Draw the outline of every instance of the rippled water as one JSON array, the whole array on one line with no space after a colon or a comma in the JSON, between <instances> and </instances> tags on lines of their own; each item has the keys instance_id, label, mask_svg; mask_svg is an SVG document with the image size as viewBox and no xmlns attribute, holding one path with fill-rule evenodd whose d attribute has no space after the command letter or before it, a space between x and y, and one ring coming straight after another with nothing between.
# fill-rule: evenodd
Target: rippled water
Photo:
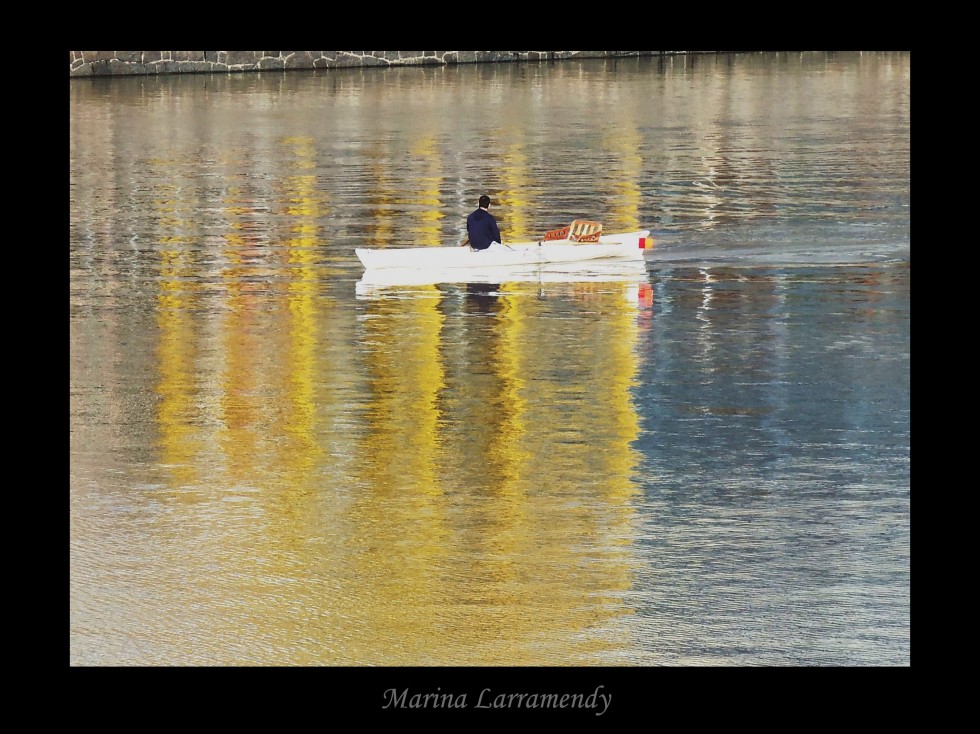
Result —
<instances>
[{"instance_id":1,"label":"rippled water","mask_svg":"<svg viewBox=\"0 0 980 734\"><path fill-rule=\"evenodd\" d=\"M72 80L70 87L70 660L72 665L908 665L910 661L910 54L808 53L289 73ZM608 231L651 228L658 243L642 273L536 274L502 282L365 284L354 247L451 244L462 239L465 215L489 192L505 239L529 239L578 217L601 220Z\"/></svg>"}]
</instances>

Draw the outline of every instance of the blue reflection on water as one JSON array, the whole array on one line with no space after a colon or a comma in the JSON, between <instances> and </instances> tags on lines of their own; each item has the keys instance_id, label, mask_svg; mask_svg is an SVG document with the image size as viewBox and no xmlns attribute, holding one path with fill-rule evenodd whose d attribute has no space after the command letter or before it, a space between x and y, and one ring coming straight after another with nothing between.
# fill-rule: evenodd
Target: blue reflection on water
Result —
<instances>
[{"instance_id":1,"label":"blue reflection on water","mask_svg":"<svg viewBox=\"0 0 980 734\"><path fill-rule=\"evenodd\" d=\"M656 622L656 635L643 641L647 654L676 663L762 664L795 660L812 664L844 664L884 655L884 664L907 664L910 531L910 330L909 267L894 261L886 265L817 267L675 267L651 273L654 294L649 323L641 338L639 379L635 392L643 432L640 438L643 541L649 548L649 563L638 570L638 614ZM766 638L763 660L754 642ZM691 625L692 610L708 621Z\"/></svg>"}]
</instances>

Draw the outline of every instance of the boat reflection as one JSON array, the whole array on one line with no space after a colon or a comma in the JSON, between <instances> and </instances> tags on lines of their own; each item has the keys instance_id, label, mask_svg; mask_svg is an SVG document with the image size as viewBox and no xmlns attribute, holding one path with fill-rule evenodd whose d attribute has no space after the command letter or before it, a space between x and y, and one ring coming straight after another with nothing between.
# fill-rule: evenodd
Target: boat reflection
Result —
<instances>
[{"instance_id":1,"label":"boat reflection","mask_svg":"<svg viewBox=\"0 0 980 734\"><path fill-rule=\"evenodd\" d=\"M466 284L466 301L476 312L483 313L491 313L497 310L499 305L501 283L475 283L471 282Z\"/></svg>"}]
</instances>

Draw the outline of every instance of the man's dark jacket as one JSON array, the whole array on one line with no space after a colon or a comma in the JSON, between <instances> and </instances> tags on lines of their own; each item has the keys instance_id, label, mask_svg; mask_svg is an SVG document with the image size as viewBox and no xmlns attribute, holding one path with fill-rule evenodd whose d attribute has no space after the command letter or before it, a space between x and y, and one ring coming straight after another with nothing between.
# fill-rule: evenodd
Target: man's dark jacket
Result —
<instances>
[{"instance_id":1,"label":"man's dark jacket","mask_svg":"<svg viewBox=\"0 0 980 734\"><path fill-rule=\"evenodd\" d=\"M487 211L479 207L467 217L467 228L470 245L475 249L486 249L493 242L501 242L501 237L496 219Z\"/></svg>"}]
</instances>

